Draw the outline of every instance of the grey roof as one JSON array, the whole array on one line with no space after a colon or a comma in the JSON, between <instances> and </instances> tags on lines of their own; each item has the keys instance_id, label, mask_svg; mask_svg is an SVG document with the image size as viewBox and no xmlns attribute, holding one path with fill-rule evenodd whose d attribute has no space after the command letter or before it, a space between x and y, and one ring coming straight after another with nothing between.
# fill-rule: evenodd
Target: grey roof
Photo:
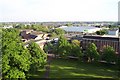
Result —
<instances>
[{"instance_id":1,"label":"grey roof","mask_svg":"<svg viewBox=\"0 0 120 80\"><path fill-rule=\"evenodd\" d=\"M94 36L83 36L83 39L91 39L104 40L115 41L119 41L119 38L115 37L106 37Z\"/></svg>"},{"instance_id":2,"label":"grey roof","mask_svg":"<svg viewBox=\"0 0 120 80\"><path fill-rule=\"evenodd\" d=\"M96 29L96 27L91 26L87 27L89 26L79 26L81 27L71 26L73 27L69 27L61 28L68 32L84 32L86 29L86 31L90 29Z\"/></svg>"}]
</instances>

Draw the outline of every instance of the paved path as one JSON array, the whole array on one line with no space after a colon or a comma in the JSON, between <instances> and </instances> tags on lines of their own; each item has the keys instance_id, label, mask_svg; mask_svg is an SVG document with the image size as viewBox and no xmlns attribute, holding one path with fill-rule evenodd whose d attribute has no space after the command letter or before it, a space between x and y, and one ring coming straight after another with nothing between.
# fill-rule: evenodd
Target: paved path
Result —
<instances>
[{"instance_id":1,"label":"paved path","mask_svg":"<svg viewBox=\"0 0 120 80\"><path fill-rule=\"evenodd\" d=\"M49 78L50 68L50 63L52 59L54 56L54 54L48 54L47 57L47 65L45 66L46 70L45 74L45 78Z\"/></svg>"}]
</instances>

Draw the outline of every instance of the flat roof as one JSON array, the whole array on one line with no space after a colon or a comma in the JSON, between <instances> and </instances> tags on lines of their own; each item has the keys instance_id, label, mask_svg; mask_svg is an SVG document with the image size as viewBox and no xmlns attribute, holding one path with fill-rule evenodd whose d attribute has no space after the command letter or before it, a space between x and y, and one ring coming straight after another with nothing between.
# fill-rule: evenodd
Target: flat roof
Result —
<instances>
[{"instance_id":1,"label":"flat roof","mask_svg":"<svg viewBox=\"0 0 120 80\"><path fill-rule=\"evenodd\" d=\"M91 39L104 40L115 41L119 41L119 38L117 37L108 37L96 36L90 36L87 35L83 36L83 39Z\"/></svg>"},{"instance_id":2,"label":"flat roof","mask_svg":"<svg viewBox=\"0 0 120 80\"><path fill-rule=\"evenodd\" d=\"M44 34L42 32L34 31L29 34L35 35L37 35Z\"/></svg>"},{"instance_id":3,"label":"flat roof","mask_svg":"<svg viewBox=\"0 0 120 80\"><path fill-rule=\"evenodd\" d=\"M113 37L118 38L118 36L114 35L104 35L101 37Z\"/></svg>"},{"instance_id":4,"label":"flat roof","mask_svg":"<svg viewBox=\"0 0 120 80\"><path fill-rule=\"evenodd\" d=\"M87 31L91 29L102 29L100 28L99 28L91 26L81 26L75 27L77 26L72 26L70 27L65 27L61 28L68 32L83 32Z\"/></svg>"}]
</instances>

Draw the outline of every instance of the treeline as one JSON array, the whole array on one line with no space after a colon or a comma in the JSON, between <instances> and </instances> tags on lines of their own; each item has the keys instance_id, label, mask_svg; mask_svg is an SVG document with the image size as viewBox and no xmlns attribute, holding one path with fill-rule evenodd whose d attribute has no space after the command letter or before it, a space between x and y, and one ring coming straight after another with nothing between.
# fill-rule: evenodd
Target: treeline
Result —
<instances>
[{"instance_id":1,"label":"treeline","mask_svg":"<svg viewBox=\"0 0 120 80\"><path fill-rule=\"evenodd\" d=\"M48 26L44 26L40 24L34 24L28 25L20 24L16 26L15 27L15 28L22 29L32 29L37 31L50 32L50 30L52 27L53 26L46 27Z\"/></svg>"},{"instance_id":2,"label":"treeline","mask_svg":"<svg viewBox=\"0 0 120 80\"><path fill-rule=\"evenodd\" d=\"M60 37L60 35L64 35L65 33L66 32L62 29L58 28L59 29L54 29L50 30L50 33L51 37Z\"/></svg>"},{"instance_id":3,"label":"treeline","mask_svg":"<svg viewBox=\"0 0 120 80\"><path fill-rule=\"evenodd\" d=\"M106 61L106 63L118 63L119 56L116 54L115 53L115 49L114 51L113 47L109 46L103 47L103 51L102 52L98 52L97 49L96 45L93 43L89 43L89 45L88 45L86 50L84 51L83 51L81 46L80 45L80 41L76 40L74 40L70 42L68 42L66 38L62 36L61 36L58 41L58 43L54 43L56 44L50 42L50 43L47 44L44 48L44 49L46 52L47 53L54 53L56 55L60 56L62 58L68 58L68 56L73 56L78 58L78 60L83 61L91 62L95 62Z\"/></svg>"},{"instance_id":4,"label":"treeline","mask_svg":"<svg viewBox=\"0 0 120 80\"><path fill-rule=\"evenodd\" d=\"M57 37L61 35L61 34L65 34L65 31L62 29L60 29L56 28L56 29L52 26L44 26L40 24L34 24L28 25L20 24L17 26L15 26L15 28L20 29L32 29L38 31L47 32L45 33L50 33L50 37Z\"/></svg>"},{"instance_id":5,"label":"treeline","mask_svg":"<svg viewBox=\"0 0 120 80\"><path fill-rule=\"evenodd\" d=\"M96 32L97 35L101 35L108 34L108 30L104 29L103 30L97 31Z\"/></svg>"},{"instance_id":6,"label":"treeline","mask_svg":"<svg viewBox=\"0 0 120 80\"><path fill-rule=\"evenodd\" d=\"M24 46L22 42L21 43L21 38L19 36L19 31L16 29L3 29L2 32L2 77L3 79L10 78L28 78L30 77L29 74L34 73L43 68L46 63L47 57L47 56L44 51L41 50L37 44L33 42L29 44L29 45L26 49Z\"/></svg>"}]
</instances>

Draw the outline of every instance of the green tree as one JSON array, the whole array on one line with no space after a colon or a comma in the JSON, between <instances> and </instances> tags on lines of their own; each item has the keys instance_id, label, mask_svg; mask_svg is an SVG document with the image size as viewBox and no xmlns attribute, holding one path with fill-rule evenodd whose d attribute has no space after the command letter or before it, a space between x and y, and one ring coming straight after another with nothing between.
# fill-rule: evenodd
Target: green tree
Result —
<instances>
[{"instance_id":1,"label":"green tree","mask_svg":"<svg viewBox=\"0 0 120 80\"><path fill-rule=\"evenodd\" d=\"M118 55L116 65L117 63L118 69L118 77L120 73L120 55ZM120 77L119 76L119 78L120 78Z\"/></svg>"},{"instance_id":2,"label":"green tree","mask_svg":"<svg viewBox=\"0 0 120 80\"><path fill-rule=\"evenodd\" d=\"M80 41L76 40L72 40L72 44L76 45L80 47Z\"/></svg>"},{"instance_id":3,"label":"green tree","mask_svg":"<svg viewBox=\"0 0 120 80\"><path fill-rule=\"evenodd\" d=\"M21 42L21 38L19 36L19 31L16 29L3 29L2 32L2 77L5 78L24 78L28 77L29 71L35 71L33 70L37 71L37 70L42 68L46 62L47 57L45 53L41 50L40 49L38 45L34 43L31 43L29 47L28 48L28 49L24 47L23 43Z\"/></svg>"},{"instance_id":4,"label":"green tree","mask_svg":"<svg viewBox=\"0 0 120 80\"><path fill-rule=\"evenodd\" d=\"M109 46L105 47L103 50L102 59L108 62L108 63L112 62L116 62L117 58L117 55L116 55L114 50L113 47Z\"/></svg>"},{"instance_id":5,"label":"green tree","mask_svg":"<svg viewBox=\"0 0 120 80\"><path fill-rule=\"evenodd\" d=\"M97 36L98 35L102 35L107 34L107 30L103 29L105 30L96 31Z\"/></svg>"},{"instance_id":6,"label":"green tree","mask_svg":"<svg viewBox=\"0 0 120 80\"><path fill-rule=\"evenodd\" d=\"M74 40L71 45L70 54L71 55L77 57L78 57L79 60L81 60L83 55L78 41L74 41L78 43L74 43L73 44Z\"/></svg>"},{"instance_id":7,"label":"green tree","mask_svg":"<svg viewBox=\"0 0 120 80\"><path fill-rule=\"evenodd\" d=\"M61 35L58 41L57 48L57 52L61 57L66 58L69 53L70 49L69 48L70 45L66 38L62 36Z\"/></svg>"},{"instance_id":8,"label":"green tree","mask_svg":"<svg viewBox=\"0 0 120 80\"><path fill-rule=\"evenodd\" d=\"M47 43L44 47L44 51L47 53L51 53L55 54L55 58L58 53L57 50L57 45L56 44L52 44L52 42Z\"/></svg>"},{"instance_id":9,"label":"green tree","mask_svg":"<svg viewBox=\"0 0 120 80\"><path fill-rule=\"evenodd\" d=\"M22 43L21 43L19 35L19 31L15 29L3 29L2 34L2 77L5 78L24 78L26 77L26 73L29 71L30 65L30 57L31 57L27 49L24 48Z\"/></svg>"},{"instance_id":10,"label":"green tree","mask_svg":"<svg viewBox=\"0 0 120 80\"><path fill-rule=\"evenodd\" d=\"M41 67L42 69L46 63L47 57L47 55L43 52L45 51L41 50L42 49L38 46L40 45L35 44L37 43L31 42L28 47L28 49L31 55L31 61L30 59L31 63L31 67L30 71L34 72L38 71Z\"/></svg>"},{"instance_id":11,"label":"green tree","mask_svg":"<svg viewBox=\"0 0 120 80\"><path fill-rule=\"evenodd\" d=\"M52 32L51 35L51 37L56 37L58 35L54 32Z\"/></svg>"},{"instance_id":12,"label":"green tree","mask_svg":"<svg viewBox=\"0 0 120 80\"><path fill-rule=\"evenodd\" d=\"M16 68L14 68L10 69L10 70L5 77L8 78L25 78L26 77L24 72L21 71Z\"/></svg>"},{"instance_id":13,"label":"green tree","mask_svg":"<svg viewBox=\"0 0 120 80\"><path fill-rule=\"evenodd\" d=\"M64 25L66 26L72 26L72 23L68 23L66 24Z\"/></svg>"},{"instance_id":14,"label":"green tree","mask_svg":"<svg viewBox=\"0 0 120 80\"><path fill-rule=\"evenodd\" d=\"M48 42L44 47L44 51L47 53L52 52L52 54L55 50L55 45L54 45L50 42Z\"/></svg>"},{"instance_id":15,"label":"green tree","mask_svg":"<svg viewBox=\"0 0 120 80\"><path fill-rule=\"evenodd\" d=\"M101 35L100 31L96 31L96 33L97 35Z\"/></svg>"},{"instance_id":16,"label":"green tree","mask_svg":"<svg viewBox=\"0 0 120 80\"><path fill-rule=\"evenodd\" d=\"M65 31L64 30L59 28L60 29L53 29L55 30L51 29L50 31L51 35L50 33L51 37L59 37L64 34L65 34Z\"/></svg>"},{"instance_id":17,"label":"green tree","mask_svg":"<svg viewBox=\"0 0 120 80\"><path fill-rule=\"evenodd\" d=\"M45 26L38 24L34 24L30 25L18 24L20 25L16 26L16 28L21 29L31 29L39 31L48 32L49 32L49 28L46 26Z\"/></svg>"},{"instance_id":18,"label":"green tree","mask_svg":"<svg viewBox=\"0 0 120 80\"><path fill-rule=\"evenodd\" d=\"M2 28L0 28L0 75L2 75L2 63L1 65L2 61ZM3 76L0 76L0 80L2 77Z\"/></svg>"},{"instance_id":19,"label":"green tree","mask_svg":"<svg viewBox=\"0 0 120 80\"><path fill-rule=\"evenodd\" d=\"M87 54L86 54L88 58L88 62L95 61L99 60L99 56L100 56L98 52L97 53L97 48L95 44L94 43L90 43L88 46L87 50L86 51Z\"/></svg>"},{"instance_id":20,"label":"green tree","mask_svg":"<svg viewBox=\"0 0 120 80\"><path fill-rule=\"evenodd\" d=\"M65 33L66 32L62 29L55 29L54 31L57 35L61 35Z\"/></svg>"}]
</instances>

